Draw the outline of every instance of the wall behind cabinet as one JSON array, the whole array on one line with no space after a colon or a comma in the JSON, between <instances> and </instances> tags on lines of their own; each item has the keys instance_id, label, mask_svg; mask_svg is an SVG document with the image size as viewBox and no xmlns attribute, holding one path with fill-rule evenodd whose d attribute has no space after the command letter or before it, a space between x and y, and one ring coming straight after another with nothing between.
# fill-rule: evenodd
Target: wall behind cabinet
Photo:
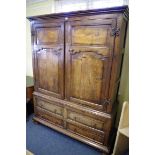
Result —
<instances>
[{"instance_id":1,"label":"wall behind cabinet","mask_svg":"<svg viewBox=\"0 0 155 155\"><path fill-rule=\"evenodd\" d=\"M38 15L49 14L54 12L54 0L35 0L33 3L33 0L27 0L26 12L26 16L33 16ZM32 65L32 60L31 43L31 39L30 24L29 20L26 19L26 75L29 76L33 76Z\"/></svg>"},{"instance_id":2,"label":"wall behind cabinet","mask_svg":"<svg viewBox=\"0 0 155 155\"><path fill-rule=\"evenodd\" d=\"M116 121L116 126L118 126L120 116L122 108L123 102L125 101L129 101L129 28L128 26L127 32L125 48L125 53L123 61L122 70L120 85L119 89L118 98L119 103L118 110L118 115Z\"/></svg>"}]
</instances>

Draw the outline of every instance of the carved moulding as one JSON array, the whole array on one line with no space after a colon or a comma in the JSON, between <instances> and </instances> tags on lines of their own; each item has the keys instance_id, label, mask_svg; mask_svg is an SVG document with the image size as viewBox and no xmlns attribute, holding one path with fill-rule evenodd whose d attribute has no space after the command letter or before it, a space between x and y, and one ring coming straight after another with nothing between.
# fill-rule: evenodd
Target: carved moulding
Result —
<instances>
[{"instance_id":1,"label":"carved moulding","mask_svg":"<svg viewBox=\"0 0 155 155\"><path fill-rule=\"evenodd\" d=\"M94 49L84 48L78 49L80 48L75 48L73 49L72 47L70 50L69 48L69 53L72 55L74 55L78 53L85 52L90 52L91 53L92 52L97 54L98 55L104 56L108 56L110 51L110 49L109 48L99 49Z\"/></svg>"},{"instance_id":2,"label":"carved moulding","mask_svg":"<svg viewBox=\"0 0 155 155\"><path fill-rule=\"evenodd\" d=\"M45 51L49 50L56 54L56 55L60 55L62 51L62 48L41 48L36 51L37 53L41 51Z\"/></svg>"}]
</instances>

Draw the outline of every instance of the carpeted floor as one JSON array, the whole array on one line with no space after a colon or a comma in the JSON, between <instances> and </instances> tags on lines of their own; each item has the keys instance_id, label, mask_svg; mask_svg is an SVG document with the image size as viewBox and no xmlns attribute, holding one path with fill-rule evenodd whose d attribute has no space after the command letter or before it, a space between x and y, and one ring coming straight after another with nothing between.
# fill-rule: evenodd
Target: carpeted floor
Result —
<instances>
[{"instance_id":1,"label":"carpeted floor","mask_svg":"<svg viewBox=\"0 0 155 155\"><path fill-rule=\"evenodd\" d=\"M27 121L26 126L26 139L27 137L26 145L26 149L30 151L36 155L100 155L102 154L99 150L95 149L90 146L73 139L47 127L40 124L34 124L32 120L33 115L32 114L29 118L29 121Z\"/></svg>"}]
</instances>

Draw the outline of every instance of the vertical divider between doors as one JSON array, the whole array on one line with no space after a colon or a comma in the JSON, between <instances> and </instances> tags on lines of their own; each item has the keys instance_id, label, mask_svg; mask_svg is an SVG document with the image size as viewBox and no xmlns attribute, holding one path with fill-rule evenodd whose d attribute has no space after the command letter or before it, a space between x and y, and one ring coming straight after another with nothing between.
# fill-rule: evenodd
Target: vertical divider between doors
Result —
<instances>
[{"instance_id":1,"label":"vertical divider between doors","mask_svg":"<svg viewBox=\"0 0 155 155\"><path fill-rule=\"evenodd\" d=\"M65 65L66 67L66 23L64 20L64 68L63 72L64 76L64 91L63 89L64 93L64 100L66 97L66 89L65 91L66 79L65 74L66 70ZM65 130L67 125L66 124L67 114L67 110L65 104L64 106L64 111L63 115L64 119L64 126Z\"/></svg>"},{"instance_id":2,"label":"vertical divider between doors","mask_svg":"<svg viewBox=\"0 0 155 155\"><path fill-rule=\"evenodd\" d=\"M66 23L65 25L66 22L64 20L64 91L63 89L64 93L64 99L66 97L66 93L65 89L66 81L65 73L66 59Z\"/></svg>"}]
</instances>

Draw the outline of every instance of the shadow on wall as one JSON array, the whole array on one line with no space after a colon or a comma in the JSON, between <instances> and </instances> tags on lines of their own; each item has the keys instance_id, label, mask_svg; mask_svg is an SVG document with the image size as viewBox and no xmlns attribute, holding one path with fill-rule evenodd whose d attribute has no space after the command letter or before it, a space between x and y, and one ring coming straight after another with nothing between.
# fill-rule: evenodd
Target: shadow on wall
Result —
<instances>
[{"instance_id":1,"label":"shadow on wall","mask_svg":"<svg viewBox=\"0 0 155 155\"><path fill-rule=\"evenodd\" d=\"M126 38L125 52L124 57L122 69L122 71L120 85L118 95L118 102L119 102L117 114L116 122L115 126L117 127L119 122L121 112L123 103L125 101L129 101L129 26L128 26Z\"/></svg>"}]
</instances>

